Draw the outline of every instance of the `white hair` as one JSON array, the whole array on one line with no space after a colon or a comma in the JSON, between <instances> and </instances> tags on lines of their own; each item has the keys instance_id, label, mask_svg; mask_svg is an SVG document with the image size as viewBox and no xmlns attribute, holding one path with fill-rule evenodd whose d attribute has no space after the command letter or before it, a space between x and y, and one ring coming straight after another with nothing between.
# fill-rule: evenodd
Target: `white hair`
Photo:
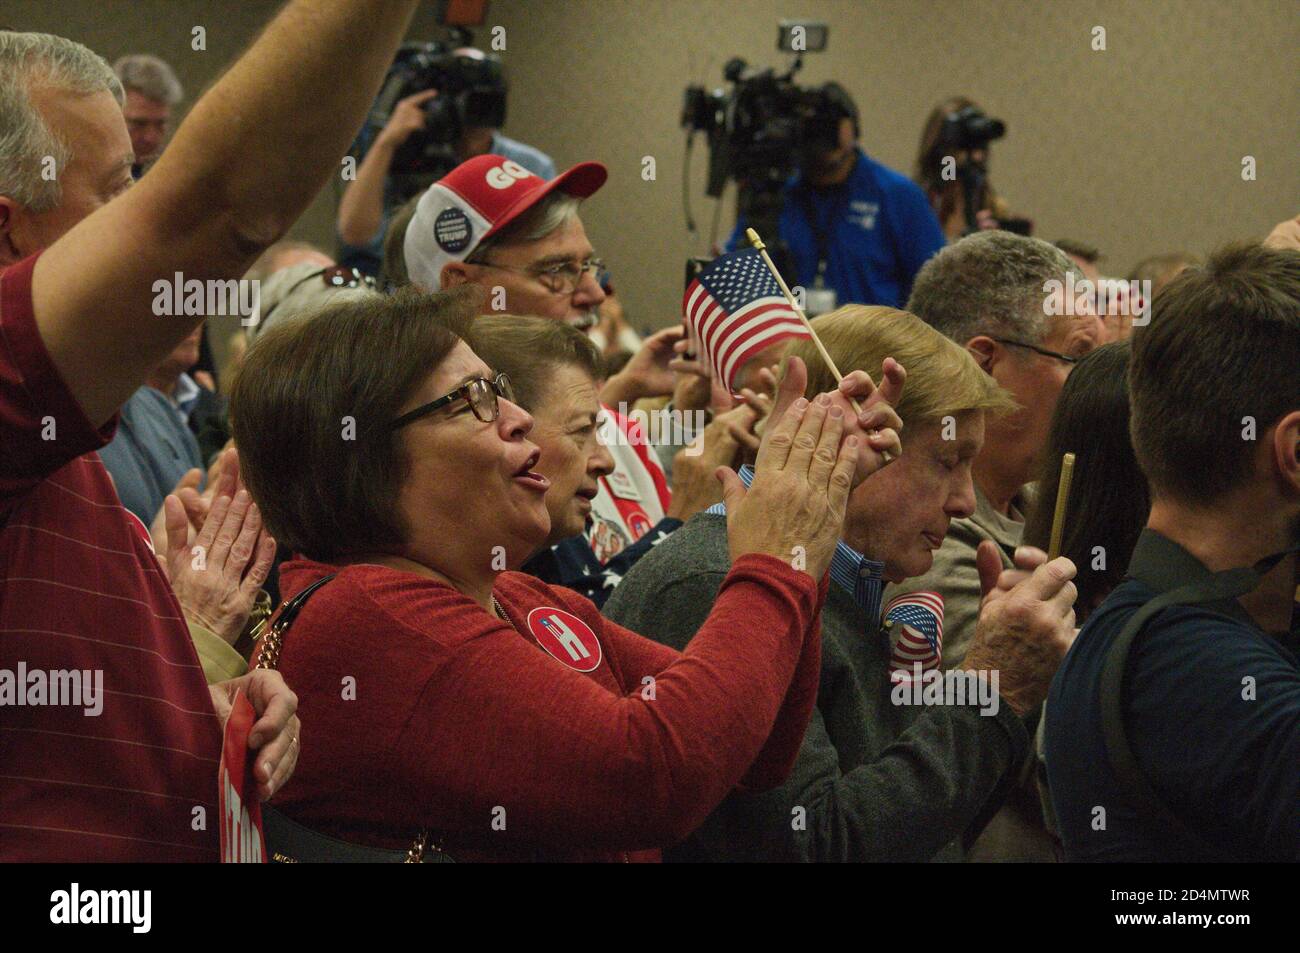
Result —
<instances>
[{"instance_id":1,"label":"white hair","mask_svg":"<svg viewBox=\"0 0 1300 953\"><path fill-rule=\"evenodd\" d=\"M47 157L53 158L57 170L65 169L72 158L69 148L48 126L31 101L30 92L35 87L48 87L84 96L108 90L120 104L124 101L123 87L106 61L83 45L61 37L41 33L0 31L0 194L7 195L34 212L46 212L58 206L62 194L56 177L50 180L41 174Z\"/></svg>"},{"instance_id":2,"label":"white hair","mask_svg":"<svg viewBox=\"0 0 1300 953\"><path fill-rule=\"evenodd\" d=\"M184 96L183 88L171 67L163 60L151 54L133 54L121 58L114 63L113 68L125 90L137 92L149 99L171 106L176 105Z\"/></svg>"},{"instance_id":3,"label":"white hair","mask_svg":"<svg viewBox=\"0 0 1300 953\"><path fill-rule=\"evenodd\" d=\"M483 263L491 249L505 245L535 241L546 237L576 217L582 200L575 196L559 191L552 193L509 225L499 234L481 243L465 261L469 263Z\"/></svg>"}]
</instances>

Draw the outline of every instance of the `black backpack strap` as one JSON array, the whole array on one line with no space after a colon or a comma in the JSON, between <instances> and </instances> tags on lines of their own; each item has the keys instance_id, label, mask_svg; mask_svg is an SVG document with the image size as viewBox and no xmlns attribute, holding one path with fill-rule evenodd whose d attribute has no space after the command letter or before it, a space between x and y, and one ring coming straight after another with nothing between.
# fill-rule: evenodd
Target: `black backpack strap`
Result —
<instances>
[{"instance_id":1,"label":"black backpack strap","mask_svg":"<svg viewBox=\"0 0 1300 953\"><path fill-rule=\"evenodd\" d=\"M1107 757L1121 789L1140 814L1168 832L1197 844L1204 852L1219 855L1223 850L1214 848L1175 816L1156 792L1143 772L1128 742L1123 719L1123 690L1127 664L1133 645L1151 619L1172 605L1198 605L1229 602L1254 588L1260 580L1256 569L1246 567L1216 574L1214 578L1205 584L1183 586L1160 594L1142 606L1130 619L1108 650L1104 663L1099 688L1103 739Z\"/></svg>"}]
</instances>

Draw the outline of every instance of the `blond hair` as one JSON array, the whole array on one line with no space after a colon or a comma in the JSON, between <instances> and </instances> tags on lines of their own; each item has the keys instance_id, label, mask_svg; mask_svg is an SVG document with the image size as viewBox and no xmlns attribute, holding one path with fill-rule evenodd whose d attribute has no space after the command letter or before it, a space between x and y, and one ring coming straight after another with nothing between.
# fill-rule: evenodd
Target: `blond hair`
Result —
<instances>
[{"instance_id":1,"label":"blond hair","mask_svg":"<svg viewBox=\"0 0 1300 953\"><path fill-rule=\"evenodd\" d=\"M812 325L841 373L864 369L879 383L883 361L891 356L905 368L907 376L901 399L895 408L907 429L968 411L984 411L997 416L1017 409L1014 401L975 361L967 351L911 313L884 306L847 305L813 320ZM786 348L786 356L799 356L808 368L807 398L837 388L836 379L810 339L799 339Z\"/></svg>"}]
</instances>

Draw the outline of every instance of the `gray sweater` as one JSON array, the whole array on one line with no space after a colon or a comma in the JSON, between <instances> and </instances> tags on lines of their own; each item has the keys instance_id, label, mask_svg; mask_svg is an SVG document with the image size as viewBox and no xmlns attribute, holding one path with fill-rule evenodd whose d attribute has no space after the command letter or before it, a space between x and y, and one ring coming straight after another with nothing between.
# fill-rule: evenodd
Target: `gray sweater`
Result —
<instances>
[{"instance_id":1,"label":"gray sweater","mask_svg":"<svg viewBox=\"0 0 1300 953\"><path fill-rule=\"evenodd\" d=\"M689 840L665 853L666 860L921 861L932 859L954 840L973 838L997 809L1029 745L1024 725L1003 702L995 715L981 715L978 705L902 706L891 703L890 641L876 619L869 619L848 594L832 582L822 615L822 667L817 705L792 774L782 787L759 794L733 793ZM705 620L730 565L724 516L701 512L636 564L604 606L604 615L649 638L682 650ZM944 859L958 859L954 852L944 851Z\"/></svg>"}]
</instances>

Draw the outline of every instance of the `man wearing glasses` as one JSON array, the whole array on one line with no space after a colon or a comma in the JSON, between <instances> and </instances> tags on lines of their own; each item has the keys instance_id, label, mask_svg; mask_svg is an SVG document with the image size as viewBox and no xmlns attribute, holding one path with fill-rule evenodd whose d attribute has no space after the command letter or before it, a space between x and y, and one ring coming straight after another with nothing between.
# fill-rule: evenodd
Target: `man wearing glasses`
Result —
<instances>
[{"instance_id":1,"label":"man wearing glasses","mask_svg":"<svg viewBox=\"0 0 1300 953\"><path fill-rule=\"evenodd\" d=\"M992 540L1001 551L1002 568L1033 568L1038 563L1028 556L1016 559L1024 524L1026 485L1035 479L1059 393L1075 362L1106 340L1102 321L1091 308L1084 315L1051 296L1054 287L1058 298L1072 264L1062 251L1041 240L994 230L977 233L944 248L918 271L907 309L969 350L981 367L1012 395L1020 409L1007 416L988 420L984 444L972 466L977 508L969 518L953 520L929 572L885 591L885 600L909 592L939 592L944 600L942 667L955 668L964 658L978 620L982 594L976 556L981 541ZM1013 801L999 813L973 847L969 860L1052 860L1055 856L1033 803L1019 811Z\"/></svg>"},{"instance_id":2,"label":"man wearing glasses","mask_svg":"<svg viewBox=\"0 0 1300 953\"><path fill-rule=\"evenodd\" d=\"M466 161L428 189L417 205L404 239L405 264L412 284L431 292L471 283L485 290L484 313L528 315L568 322L588 332L598 323L598 308L606 296L602 289L603 263L596 255L578 214L580 203L603 186L608 174L602 163L582 162L547 182L510 159L485 154ZM600 437L615 459L615 471L601 479L586 538L601 565L644 538L646 546L681 523L666 516L672 499L662 469L643 436L635 432L613 406L671 390L673 377L667 366L680 328L655 334L619 374L607 381L601 392Z\"/></svg>"}]
</instances>

